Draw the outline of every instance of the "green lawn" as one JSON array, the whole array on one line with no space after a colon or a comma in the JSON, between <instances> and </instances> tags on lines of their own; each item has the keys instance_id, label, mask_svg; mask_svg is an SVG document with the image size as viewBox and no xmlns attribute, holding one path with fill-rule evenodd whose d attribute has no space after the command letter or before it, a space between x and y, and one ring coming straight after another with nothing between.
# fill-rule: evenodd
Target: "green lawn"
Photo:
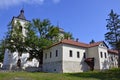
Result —
<instances>
[{"instance_id":1,"label":"green lawn","mask_svg":"<svg viewBox=\"0 0 120 80\"><path fill-rule=\"evenodd\" d=\"M90 72L78 73L67 73L63 74L57 73L45 73L37 72L33 73L29 72L0 72L0 80L120 80L120 68L118 69L114 69L106 71L98 72L100 71L95 71L91 72L90 70Z\"/></svg>"}]
</instances>

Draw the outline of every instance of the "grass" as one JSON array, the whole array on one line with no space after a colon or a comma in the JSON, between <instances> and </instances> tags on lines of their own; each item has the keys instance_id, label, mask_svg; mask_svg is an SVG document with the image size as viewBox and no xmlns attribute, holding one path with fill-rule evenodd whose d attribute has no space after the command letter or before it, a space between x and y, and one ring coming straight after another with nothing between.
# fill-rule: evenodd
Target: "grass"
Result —
<instances>
[{"instance_id":1,"label":"grass","mask_svg":"<svg viewBox=\"0 0 120 80\"><path fill-rule=\"evenodd\" d=\"M90 72L92 71L81 73L67 73L63 74L59 73L47 73L37 72L33 73L29 72L0 72L0 80L120 80L120 68L118 69L112 69L107 71L103 71L99 72L100 71L96 71Z\"/></svg>"}]
</instances>

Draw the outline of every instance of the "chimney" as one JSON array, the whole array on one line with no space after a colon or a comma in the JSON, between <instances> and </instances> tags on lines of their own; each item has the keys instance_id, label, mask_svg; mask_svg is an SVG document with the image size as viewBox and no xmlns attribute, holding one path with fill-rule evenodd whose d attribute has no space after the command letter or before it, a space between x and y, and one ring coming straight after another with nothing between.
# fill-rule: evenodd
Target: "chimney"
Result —
<instances>
[{"instance_id":1,"label":"chimney","mask_svg":"<svg viewBox=\"0 0 120 80\"><path fill-rule=\"evenodd\" d=\"M76 38L76 42L80 41L78 40L80 39Z\"/></svg>"}]
</instances>

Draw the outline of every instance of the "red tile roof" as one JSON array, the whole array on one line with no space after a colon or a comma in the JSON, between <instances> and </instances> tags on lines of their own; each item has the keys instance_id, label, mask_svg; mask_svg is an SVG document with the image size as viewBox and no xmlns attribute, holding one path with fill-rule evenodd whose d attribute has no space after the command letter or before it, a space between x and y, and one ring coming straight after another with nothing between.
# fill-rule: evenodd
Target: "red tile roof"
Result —
<instances>
[{"instance_id":1,"label":"red tile roof","mask_svg":"<svg viewBox=\"0 0 120 80\"><path fill-rule=\"evenodd\" d=\"M118 54L118 51L116 50L112 50L108 49L108 53Z\"/></svg>"},{"instance_id":2,"label":"red tile roof","mask_svg":"<svg viewBox=\"0 0 120 80\"><path fill-rule=\"evenodd\" d=\"M76 41L69 39L65 39L61 41L57 43L56 43L49 47L52 47L58 44L62 44L60 43L67 44L77 46L87 48L98 46L99 46L100 42L101 43L105 41L101 41L90 44L88 44L81 42Z\"/></svg>"},{"instance_id":3,"label":"red tile roof","mask_svg":"<svg viewBox=\"0 0 120 80\"><path fill-rule=\"evenodd\" d=\"M83 47L87 48L89 45L85 43L74 41L69 39L65 39L60 42L62 43L71 45Z\"/></svg>"},{"instance_id":4,"label":"red tile roof","mask_svg":"<svg viewBox=\"0 0 120 80\"><path fill-rule=\"evenodd\" d=\"M100 42L96 42L88 45L90 46L88 47L93 47L101 45L99 44L105 42L103 41L98 41Z\"/></svg>"},{"instance_id":5,"label":"red tile roof","mask_svg":"<svg viewBox=\"0 0 120 80\"><path fill-rule=\"evenodd\" d=\"M59 44L63 44L61 43L66 44L82 47L87 48L98 46L101 44L99 43L105 43L104 41L94 42L96 43L88 44L84 43L75 41L70 39L65 39L61 41L57 43L56 43L49 47L49 48ZM108 52L111 53L112 53L115 54L113 53L118 54L118 51L114 50L110 50L109 48ZM106 44L104 45L108 46Z\"/></svg>"},{"instance_id":6,"label":"red tile roof","mask_svg":"<svg viewBox=\"0 0 120 80\"><path fill-rule=\"evenodd\" d=\"M91 47L100 46L98 45L104 41L102 41L97 42L90 44L88 44L80 42L74 41L69 39L65 39L61 41L61 43L68 44L76 46L84 47L87 48Z\"/></svg>"}]
</instances>

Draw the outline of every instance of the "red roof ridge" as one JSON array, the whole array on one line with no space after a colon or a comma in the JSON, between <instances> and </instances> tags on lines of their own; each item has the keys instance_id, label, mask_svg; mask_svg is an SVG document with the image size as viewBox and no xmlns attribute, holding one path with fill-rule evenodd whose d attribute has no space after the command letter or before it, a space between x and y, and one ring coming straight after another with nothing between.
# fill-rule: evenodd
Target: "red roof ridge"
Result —
<instances>
[{"instance_id":1,"label":"red roof ridge","mask_svg":"<svg viewBox=\"0 0 120 80\"><path fill-rule=\"evenodd\" d=\"M109 49L108 48L108 52L118 54L118 51L117 50Z\"/></svg>"},{"instance_id":2,"label":"red roof ridge","mask_svg":"<svg viewBox=\"0 0 120 80\"><path fill-rule=\"evenodd\" d=\"M93 43L89 44L81 42L76 41L69 39L64 39L59 42L54 44L49 47L47 48L49 48L62 43L65 44L67 44L81 47L88 48L97 46L101 45L99 44L104 42L105 41L100 41ZM108 52L115 54L118 54L118 51L116 50L108 49Z\"/></svg>"},{"instance_id":3,"label":"red roof ridge","mask_svg":"<svg viewBox=\"0 0 120 80\"><path fill-rule=\"evenodd\" d=\"M101 41L90 44L85 43L72 40L73 39L64 39L62 40L61 41L50 46L49 48L62 43L65 44L67 44L81 47L88 48L97 46L104 41Z\"/></svg>"},{"instance_id":4,"label":"red roof ridge","mask_svg":"<svg viewBox=\"0 0 120 80\"><path fill-rule=\"evenodd\" d=\"M97 46L101 43L105 41L99 41L97 42L96 42L89 44L89 47L93 47Z\"/></svg>"},{"instance_id":5,"label":"red roof ridge","mask_svg":"<svg viewBox=\"0 0 120 80\"><path fill-rule=\"evenodd\" d=\"M89 44L81 42L76 41L69 39L65 39L60 42L62 43L69 44L77 46L86 47L87 48L92 47L99 46L100 42L101 43L105 41L100 41L93 43Z\"/></svg>"},{"instance_id":6,"label":"red roof ridge","mask_svg":"<svg viewBox=\"0 0 120 80\"><path fill-rule=\"evenodd\" d=\"M65 39L60 42L63 43L73 45L83 47L88 47L90 45L82 42L75 41L70 39Z\"/></svg>"}]
</instances>

